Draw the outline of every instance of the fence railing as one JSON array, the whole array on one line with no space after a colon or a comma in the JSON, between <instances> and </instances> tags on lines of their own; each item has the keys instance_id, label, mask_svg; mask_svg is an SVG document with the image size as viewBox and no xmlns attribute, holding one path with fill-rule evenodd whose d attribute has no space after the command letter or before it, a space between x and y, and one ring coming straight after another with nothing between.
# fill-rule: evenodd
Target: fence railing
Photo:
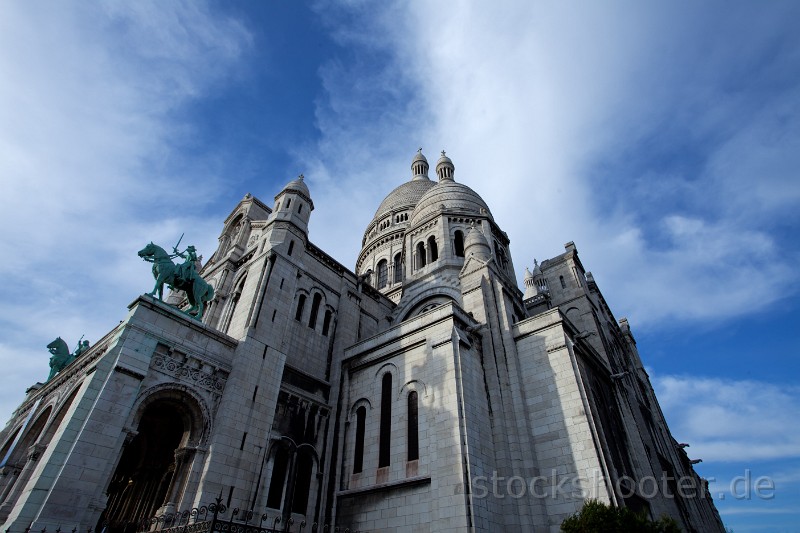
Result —
<instances>
[{"instance_id":1,"label":"fence railing","mask_svg":"<svg viewBox=\"0 0 800 533\"><path fill-rule=\"evenodd\" d=\"M188 510L165 514L142 520L136 529L137 533L363 533L346 527L330 524L309 523L305 520L296 521L292 516L286 519L278 512L259 514L252 510L243 510L235 508L226 516L228 509L218 497L215 503Z\"/></svg>"},{"instance_id":2,"label":"fence railing","mask_svg":"<svg viewBox=\"0 0 800 533\"><path fill-rule=\"evenodd\" d=\"M131 523L108 524L98 533L112 533L116 532L129 533L367 533L332 524L309 523L305 520L296 521L291 517L285 520L280 513L264 513L260 515L252 510L242 510L235 508L227 515L228 509L218 497L214 503L205 506L155 516ZM84 533L76 528L63 531L60 526L51 533ZM29 525L23 533L48 533L47 527L36 531ZM88 528L85 533L95 533L94 528Z\"/></svg>"}]
</instances>

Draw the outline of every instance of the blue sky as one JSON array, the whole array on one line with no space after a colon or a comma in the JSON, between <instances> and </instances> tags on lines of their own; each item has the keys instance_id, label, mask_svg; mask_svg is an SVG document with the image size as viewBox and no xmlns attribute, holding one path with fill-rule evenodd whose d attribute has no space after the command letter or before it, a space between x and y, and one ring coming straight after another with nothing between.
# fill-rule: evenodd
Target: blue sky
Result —
<instances>
[{"instance_id":1,"label":"blue sky","mask_svg":"<svg viewBox=\"0 0 800 533\"><path fill-rule=\"evenodd\" d=\"M48 376L46 344L60 335L73 347L81 335L94 342L125 317L127 305L152 286L149 268L135 254L149 240L171 247L180 235L207 257L213 252L223 219L248 191L269 203L285 182L304 172L316 206L310 222L310 238L345 265L353 266L363 231L384 195L410 177L410 160L420 145L432 161L443 148L456 164L456 178L480 193L509 237L518 276L537 259L555 256L572 240L618 318L628 317L676 439L690 443L690 457L703 459L698 472L709 478L725 523L735 531L800 531L800 370L797 357L800 188L800 5L795 2L369 2L307 3L273 0L258 2L4 2L0 7L0 200L0 265L5 295L0 306L0 362L4 369L0 414L9 415L29 385ZM774 499L736 499L729 489L732 479L747 472L775 479Z\"/></svg>"}]
</instances>

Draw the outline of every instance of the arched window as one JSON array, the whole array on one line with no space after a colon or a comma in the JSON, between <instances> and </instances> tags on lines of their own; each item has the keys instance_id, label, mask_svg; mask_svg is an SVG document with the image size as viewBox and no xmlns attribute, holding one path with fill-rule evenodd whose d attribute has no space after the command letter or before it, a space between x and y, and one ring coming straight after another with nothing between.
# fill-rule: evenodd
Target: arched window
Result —
<instances>
[{"instance_id":1,"label":"arched window","mask_svg":"<svg viewBox=\"0 0 800 533\"><path fill-rule=\"evenodd\" d=\"M384 259L379 262L377 266L378 274L378 289L381 289L387 286L388 282L388 261Z\"/></svg>"},{"instance_id":2,"label":"arched window","mask_svg":"<svg viewBox=\"0 0 800 533\"><path fill-rule=\"evenodd\" d=\"M315 293L312 300L312 304L310 316L308 326L313 329L315 328L320 305L322 297L320 293Z\"/></svg>"},{"instance_id":3,"label":"arched window","mask_svg":"<svg viewBox=\"0 0 800 533\"><path fill-rule=\"evenodd\" d=\"M363 466L363 454L364 448L365 428L366 408L362 406L356 410L356 425L355 450L353 472L353 474L362 472Z\"/></svg>"},{"instance_id":4,"label":"arched window","mask_svg":"<svg viewBox=\"0 0 800 533\"><path fill-rule=\"evenodd\" d=\"M287 255L291 256L292 254L294 245L294 241L292 239L289 244Z\"/></svg>"},{"instance_id":5,"label":"arched window","mask_svg":"<svg viewBox=\"0 0 800 533\"><path fill-rule=\"evenodd\" d=\"M268 492L267 507L275 509L281 509L289 456L287 450L281 448L276 451L273 463L272 475Z\"/></svg>"},{"instance_id":6,"label":"arched window","mask_svg":"<svg viewBox=\"0 0 800 533\"><path fill-rule=\"evenodd\" d=\"M561 276L559 276L560 284L561 284L561 288L564 289L566 288L566 285L565 280L563 275Z\"/></svg>"},{"instance_id":7,"label":"arched window","mask_svg":"<svg viewBox=\"0 0 800 533\"><path fill-rule=\"evenodd\" d=\"M401 253L397 253L394 257L393 264L393 279L394 283L400 283L402 280L402 268Z\"/></svg>"},{"instance_id":8,"label":"arched window","mask_svg":"<svg viewBox=\"0 0 800 533\"><path fill-rule=\"evenodd\" d=\"M464 257L464 236L462 231L458 230L454 232L454 252L457 257Z\"/></svg>"},{"instance_id":9,"label":"arched window","mask_svg":"<svg viewBox=\"0 0 800 533\"><path fill-rule=\"evenodd\" d=\"M297 310L296 308L295 320L301 321L302 317L303 311L306 299L306 295L302 294L298 297Z\"/></svg>"},{"instance_id":10,"label":"arched window","mask_svg":"<svg viewBox=\"0 0 800 533\"><path fill-rule=\"evenodd\" d=\"M392 390L392 378L391 374L387 372L382 379L381 409L379 442L379 468L389 466L390 462L391 413Z\"/></svg>"},{"instance_id":11,"label":"arched window","mask_svg":"<svg viewBox=\"0 0 800 533\"><path fill-rule=\"evenodd\" d=\"M296 466L297 470L293 494L292 505L292 513L302 514L306 514L311 484L311 478L313 470L313 459L309 452L305 452L297 455L296 462Z\"/></svg>"},{"instance_id":12,"label":"arched window","mask_svg":"<svg viewBox=\"0 0 800 533\"><path fill-rule=\"evenodd\" d=\"M0 459L3 463L1 464L5 465L5 464L9 458L8 453L11 448L12 444L14 444L16 440L17 436L20 432L21 428L18 428L11 437L7 439L6 443L0 451Z\"/></svg>"},{"instance_id":13,"label":"arched window","mask_svg":"<svg viewBox=\"0 0 800 533\"><path fill-rule=\"evenodd\" d=\"M432 236L428 238L428 246L430 257L430 262L436 261L438 258L438 249L435 237Z\"/></svg>"},{"instance_id":14,"label":"arched window","mask_svg":"<svg viewBox=\"0 0 800 533\"><path fill-rule=\"evenodd\" d=\"M503 247L499 242L495 240L494 242L495 254L499 264L504 268L508 267L507 266L508 262L505 251Z\"/></svg>"},{"instance_id":15,"label":"arched window","mask_svg":"<svg viewBox=\"0 0 800 533\"><path fill-rule=\"evenodd\" d=\"M426 254L425 247L423 242L419 242L416 246L417 268L421 268L425 266L426 262Z\"/></svg>"},{"instance_id":16,"label":"arched window","mask_svg":"<svg viewBox=\"0 0 800 533\"><path fill-rule=\"evenodd\" d=\"M411 391L408 396L408 429L407 436L408 440L407 445L407 460L410 461L417 460L419 456L418 423L418 396L416 391Z\"/></svg>"},{"instance_id":17,"label":"arched window","mask_svg":"<svg viewBox=\"0 0 800 533\"><path fill-rule=\"evenodd\" d=\"M322 334L326 336L328 335L332 314L331 310L327 309L325 312L324 317L322 330Z\"/></svg>"}]
</instances>

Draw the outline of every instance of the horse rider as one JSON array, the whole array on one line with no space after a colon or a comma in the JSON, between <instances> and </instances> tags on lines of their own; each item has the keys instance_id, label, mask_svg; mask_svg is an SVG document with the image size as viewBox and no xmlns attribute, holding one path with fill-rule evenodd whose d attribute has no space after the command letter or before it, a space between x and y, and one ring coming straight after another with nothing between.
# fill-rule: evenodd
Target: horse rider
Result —
<instances>
[{"instance_id":1,"label":"horse rider","mask_svg":"<svg viewBox=\"0 0 800 533\"><path fill-rule=\"evenodd\" d=\"M178 265L178 273L180 278L186 282L193 282L197 275L196 270L197 255L195 247L190 244L184 252L179 252L177 248L173 248L175 256L178 257L184 258L184 262L180 265Z\"/></svg>"}]
</instances>

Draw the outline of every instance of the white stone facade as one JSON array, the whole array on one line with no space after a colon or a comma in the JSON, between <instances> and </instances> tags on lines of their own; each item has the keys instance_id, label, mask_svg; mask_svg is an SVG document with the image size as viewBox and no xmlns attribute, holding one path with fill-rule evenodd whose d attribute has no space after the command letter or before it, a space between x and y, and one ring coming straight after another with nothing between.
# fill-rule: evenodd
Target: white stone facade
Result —
<instances>
[{"instance_id":1,"label":"white stone facade","mask_svg":"<svg viewBox=\"0 0 800 533\"><path fill-rule=\"evenodd\" d=\"M200 272L216 293L201 323L146 295L131 303L127 319L47 383L34 385L0 436L0 519L3 531L80 530L134 531L148 528L130 523L219 501L229 507L225 519L254 522L296 532L327 524L357 531L554 531L589 498L675 518L687 532L724 530L705 486L667 428L626 320L616 321L592 277L583 268L574 245L526 273L524 295L515 282L508 239L477 192L454 180L454 163L443 154L436 166L437 181L428 178L428 162L420 152L412 162L412 179L389 193L365 231L355 271L348 270L308 240L308 222L315 205L302 176L283 187L270 207L248 194L225 221L217 250ZM182 294L172 294L167 302L183 307ZM695 493L678 492L691 481ZM652 479L661 490L646 491Z\"/></svg>"}]
</instances>

